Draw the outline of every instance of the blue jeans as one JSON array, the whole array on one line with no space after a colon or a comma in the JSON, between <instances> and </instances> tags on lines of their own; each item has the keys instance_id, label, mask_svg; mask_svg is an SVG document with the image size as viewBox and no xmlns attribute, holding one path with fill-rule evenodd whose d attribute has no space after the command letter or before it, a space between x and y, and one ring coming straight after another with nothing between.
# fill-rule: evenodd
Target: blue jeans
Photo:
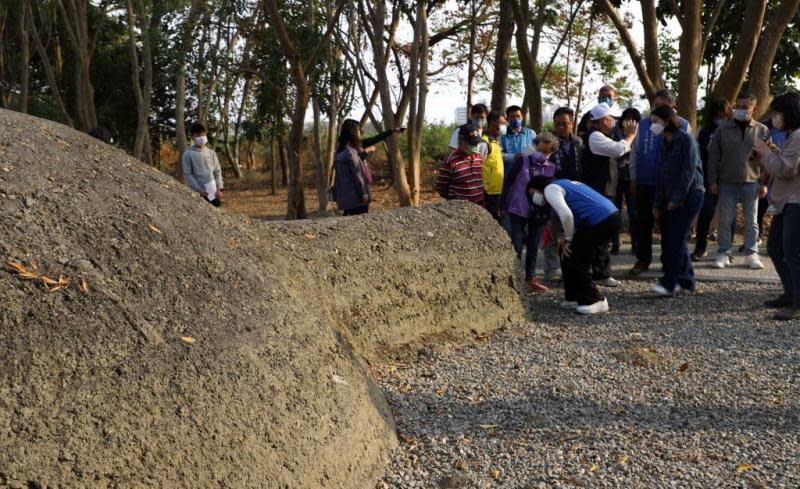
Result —
<instances>
[{"instance_id":1,"label":"blue jeans","mask_svg":"<svg viewBox=\"0 0 800 489\"><path fill-rule=\"evenodd\" d=\"M792 300L793 307L800 308L800 205L794 204L787 204L781 213L773 217L768 239L768 253L774 264L782 283L786 297Z\"/></svg>"},{"instance_id":2,"label":"blue jeans","mask_svg":"<svg viewBox=\"0 0 800 489\"><path fill-rule=\"evenodd\" d=\"M673 210L662 210L663 216L661 220L662 232L662 253L661 258L663 275L659 282L667 290L672 291L678 285L687 290L695 290L696 284L688 246L689 234L692 222L698 214L703 202L704 192L700 190L695 190L688 195L681 206Z\"/></svg>"},{"instance_id":3,"label":"blue jeans","mask_svg":"<svg viewBox=\"0 0 800 489\"><path fill-rule=\"evenodd\" d=\"M545 228L545 223L538 223L535 221L512 214L508 214L510 219L511 229L511 237L513 245L519 259L521 259L523 244L526 248L525 265L525 277L526 281L531 280L535 275L535 268L538 252L539 245Z\"/></svg>"},{"instance_id":4,"label":"blue jeans","mask_svg":"<svg viewBox=\"0 0 800 489\"><path fill-rule=\"evenodd\" d=\"M731 184L723 183L719 184L720 221L719 226L719 254L730 254L732 241L731 227L736 218L737 201L741 201L743 205L744 216L745 254L749 255L758 253L758 234L757 211L759 187L759 182Z\"/></svg>"}]
</instances>

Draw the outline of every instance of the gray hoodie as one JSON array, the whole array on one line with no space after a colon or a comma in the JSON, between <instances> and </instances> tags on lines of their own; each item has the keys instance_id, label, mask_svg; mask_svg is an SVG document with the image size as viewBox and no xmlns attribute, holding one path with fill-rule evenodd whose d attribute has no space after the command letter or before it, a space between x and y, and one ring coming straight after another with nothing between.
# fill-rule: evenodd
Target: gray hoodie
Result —
<instances>
[{"instance_id":1,"label":"gray hoodie","mask_svg":"<svg viewBox=\"0 0 800 489\"><path fill-rule=\"evenodd\" d=\"M183 172L186 178L187 184L194 190L200 192L204 192L203 185L215 180L218 191L223 189L223 182L220 164L215 152L205 144L202 149L193 144L184 153L181 160Z\"/></svg>"}]
</instances>

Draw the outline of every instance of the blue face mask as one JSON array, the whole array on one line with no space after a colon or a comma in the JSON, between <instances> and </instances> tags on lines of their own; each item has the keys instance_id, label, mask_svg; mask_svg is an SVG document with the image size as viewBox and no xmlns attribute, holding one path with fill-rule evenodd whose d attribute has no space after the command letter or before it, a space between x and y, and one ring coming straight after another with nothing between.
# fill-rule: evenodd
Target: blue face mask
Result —
<instances>
[{"instance_id":1,"label":"blue face mask","mask_svg":"<svg viewBox=\"0 0 800 489\"><path fill-rule=\"evenodd\" d=\"M523 127L523 123L522 119L516 118L512 118L509 123L511 128L514 129L519 129Z\"/></svg>"},{"instance_id":2,"label":"blue face mask","mask_svg":"<svg viewBox=\"0 0 800 489\"><path fill-rule=\"evenodd\" d=\"M614 100L610 97L606 97L599 100L598 103L604 103L610 107L612 107L614 103Z\"/></svg>"}]
</instances>

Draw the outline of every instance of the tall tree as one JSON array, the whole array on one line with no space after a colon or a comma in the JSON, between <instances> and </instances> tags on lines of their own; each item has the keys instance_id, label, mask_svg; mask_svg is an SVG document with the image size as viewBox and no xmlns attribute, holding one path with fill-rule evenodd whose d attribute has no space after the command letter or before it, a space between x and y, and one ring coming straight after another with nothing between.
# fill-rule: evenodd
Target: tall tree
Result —
<instances>
[{"instance_id":1,"label":"tall tree","mask_svg":"<svg viewBox=\"0 0 800 489\"><path fill-rule=\"evenodd\" d=\"M767 4L767 0L746 0L741 26L736 45L731 56L730 61L722 73L714 89L714 95L733 101L739 91L746 77L747 72L756 50L764 19Z\"/></svg>"},{"instance_id":2,"label":"tall tree","mask_svg":"<svg viewBox=\"0 0 800 489\"><path fill-rule=\"evenodd\" d=\"M153 89L153 70L152 47L153 32L152 13L147 10L143 0L127 0L128 35L131 67L132 86L136 101L137 109L137 127L133 150L134 157L152 165L152 152L149 146L150 137L149 128L149 122ZM136 30L139 30L139 38L142 48L142 56L140 61L137 46Z\"/></svg>"}]
</instances>

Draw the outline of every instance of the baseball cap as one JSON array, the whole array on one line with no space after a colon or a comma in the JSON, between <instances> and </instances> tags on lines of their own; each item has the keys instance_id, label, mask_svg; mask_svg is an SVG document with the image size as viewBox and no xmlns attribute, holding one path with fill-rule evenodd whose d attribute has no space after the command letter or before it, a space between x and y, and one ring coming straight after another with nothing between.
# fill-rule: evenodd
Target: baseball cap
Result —
<instances>
[{"instance_id":1,"label":"baseball cap","mask_svg":"<svg viewBox=\"0 0 800 489\"><path fill-rule=\"evenodd\" d=\"M463 125L459 127L459 137L464 138L469 145L475 145L479 144L483 141L480 136L480 129L473 125L468 123Z\"/></svg>"},{"instance_id":2,"label":"baseball cap","mask_svg":"<svg viewBox=\"0 0 800 489\"><path fill-rule=\"evenodd\" d=\"M590 112L590 117L592 121L596 121L604 118L608 116L615 117L620 117L620 112L618 108L613 108L604 103L598 103Z\"/></svg>"}]
</instances>

